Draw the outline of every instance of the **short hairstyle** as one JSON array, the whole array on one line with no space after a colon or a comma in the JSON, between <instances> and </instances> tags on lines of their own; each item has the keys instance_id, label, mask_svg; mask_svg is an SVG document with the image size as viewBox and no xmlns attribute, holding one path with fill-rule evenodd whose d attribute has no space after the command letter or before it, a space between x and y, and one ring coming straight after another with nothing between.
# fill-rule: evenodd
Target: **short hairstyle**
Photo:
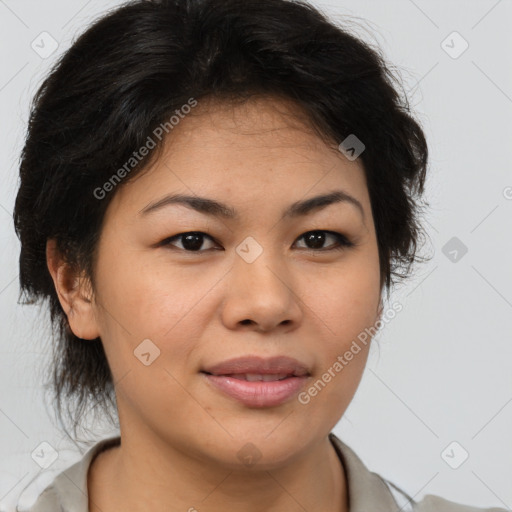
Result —
<instances>
[{"instance_id":1,"label":"short hairstyle","mask_svg":"<svg viewBox=\"0 0 512 512\"><path fill-rule=\"evenodd\" d=\"M90 401L108 413L115 404L115 388L100 338L84 342L72 334L46 263L46 241L53 238L71 267L83 272L94 283L95 254L105 212L116 190L106 195L104 184L121 175L136 150L152 139L157 147L129 169L129 180L148 166L160 151L163 139L154 135L190 102L212 99L230 103L242 102L257 94L289 99L301 109L323 139L339 144L352 134L366 145L359 157L364 169L377 236L382 292L410 275L413 264L421 260L417 249L422 230L419 218L428 158L427 141L418 121L414 119L400 80L391 71L379 49L361 40L316 8L301 0L137 0L125 3L97 19L57 61L33 97L26 137L20 160L20 184L14 211L15 230L21 242L19 265L21 293L32 303L47 299L55 337L51 380L60 419L64 401L75 428Z\"/></svg>"}]
</instances>

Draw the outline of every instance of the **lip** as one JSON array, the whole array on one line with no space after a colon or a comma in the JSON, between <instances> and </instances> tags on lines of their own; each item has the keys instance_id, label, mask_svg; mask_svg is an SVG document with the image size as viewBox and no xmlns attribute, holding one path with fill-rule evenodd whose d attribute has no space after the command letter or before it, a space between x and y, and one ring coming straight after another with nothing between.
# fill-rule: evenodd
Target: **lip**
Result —
<instances>
[{"instance_id":1,"label":"lip","mask_svg":"<svg viewBox=\"0 0 512 512\"><path fill-rule=\"evenodd\" d=\"M223 375L252 373L255 374L289 374L299 378L310 374L306 365L296 359L285 356L278 356L269 358L265 358L256 356L247 356L230 359L202 369L202 371L216 376Z\"/></svg>"},{"instance_id":2,"label":"lip","mask_svg":"<svg viewBox=\"0 0 512 512\"><path fill-rule=\"evenodd\" d=\"M308 377L288 377L283 380L266 382L262 381L255 382L251 382L227 376L217 376L203 373L208 383L218 390L249 407L263 408L268 407L274 407L283 404L297 394L304 385Z\"/></svg>"},{"instance_id":3,"label":"lip","mask_svg":"<svg viewBox=\"0 0 512 512\"><path fill-rule=\"evenodd\" d=\"M248 356L229 360L208 367L201 371L208 384L217 390L249 407L273 407L283 404L298 393L308 379L310 374L307 367L295 359L285 356L266 358ZM280 374L288 374L285 379L274 381L247 381L235 377L241 374L259 374L263 375Z\"/></svg>"}]
</instances>

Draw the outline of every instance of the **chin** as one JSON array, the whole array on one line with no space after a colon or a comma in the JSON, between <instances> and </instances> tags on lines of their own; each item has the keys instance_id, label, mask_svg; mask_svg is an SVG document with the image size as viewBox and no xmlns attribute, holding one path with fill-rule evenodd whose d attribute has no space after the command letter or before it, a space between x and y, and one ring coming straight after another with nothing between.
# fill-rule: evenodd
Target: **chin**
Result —
<instances>
[{"instance_id":1,"label":"chin","mask_svg":"<svg viewBox=\"0 0 512 512\"><path fill-rule=\"evenodd\" d=\"M269 430L260 430L258 435L252 436L246 432L238 436L231 432L233 436L226 442L219 442L215 451L208 454L209 458L217 464L233 471L254 470L271 470L291 464L300 454L303 448L304 441L292 434L283 430L280 435L272 431L275 425Z\"/></svg>"}]
</instances>

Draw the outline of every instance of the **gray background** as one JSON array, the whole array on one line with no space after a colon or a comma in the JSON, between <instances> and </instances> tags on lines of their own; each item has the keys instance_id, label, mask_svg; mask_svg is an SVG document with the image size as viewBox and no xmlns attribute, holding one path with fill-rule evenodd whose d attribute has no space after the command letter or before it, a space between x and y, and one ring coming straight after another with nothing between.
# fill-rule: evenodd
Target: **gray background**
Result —
<instances>
[{"instance_id":1,"label":"gray background","mask_svg":"<svg viewBox=\"0 0 512 512\"><path fill-rule=\"evenodd\" d=\"M312 1L341 22L348 16L349 26L367 40L382 47L388 59L399 68L411 101L428 136L431 155L427 197L432 206L426 220L431 242L432 261L420 267L414 279L393 294L390 302L399 301L404 309L380 331L371 350L367 369L354 399L335 431L362 459L369 468L399 485L416 499L430 493L475 506L512 507L512 339L510 320L512 313L511 226L512 204L512 176L509 153L512 137L512 31L512 9L511 0L449 1L404 0L370 1ZM0 184L0 510L11 510L24 488L35 478L28 492L22 494L20 504L28 505L55 474L80 457L79 449L67 440L57 428L41 383L50 348L47 314L31 306L18 306L18 245L11 219L17 184L17 168L31 97L49 67L91 20L119 2L47 0L0 0L0 145L1 149ZM56 462L44 472L30 456L42 441L50 443L60 454ZM43 59L30 46L46 30L59 44L57 51ZM464 449L470 457L456 469L449 466L441 453L454 441L460 444L449 455L456 462ZM95 423L89 442L114 433ZM453 242L459 245L456 262L453 251ZM470 45L461 55L463 39ZM468 249L461 258L460 245Z\"/></svg>"}]
</instances>

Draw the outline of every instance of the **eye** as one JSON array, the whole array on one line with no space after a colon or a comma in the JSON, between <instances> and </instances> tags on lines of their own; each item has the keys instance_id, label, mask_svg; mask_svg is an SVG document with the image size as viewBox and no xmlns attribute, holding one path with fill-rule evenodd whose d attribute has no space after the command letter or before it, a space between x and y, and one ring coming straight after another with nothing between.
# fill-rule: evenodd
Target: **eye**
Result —
<instances>
[{"instance_id":1,"label":"eye","mask_svg":"<svg viewBox=\"0 0 512 512\"><path fill-rule=\"evenodd\" d=\"M304 247L309 250L318 251L341 250L347 247L351 247L356 245L340 233L326 230L313 230L315 231L310 231L302 235L298 240L304 239L305 243L311 247ZM322 247L329 237L335 240L334 246Z\"/></svg>"},{"instance_id":2,"label":"eye","mask_svg":"<svg viewBox=\"0 0 512 512\"><path fill-rule=\"evenodd\" d=\"M318 252L323 251L340 250L356 245L341 233L325 230L316 230L307 232L302 235L296 240L305 240L306 246L301 248ZM209 249L214 249L216 244L212 237L205 233L196 231L181 233L162 241L159 245L164 246L173 245L182 250L189 252L196 252L198 253L205 252ZM205 249L203 246L206 238L213 242L213 246ZM334 243L327 247L322 247L329 238L334 239Z\"/></svg>"},{"instance_id":3,"label":"eye","mask_svg":"<svg viewBox=\"0 0 512 512\"><path fill-rule=\"evenodd\" d=\"M190 252L205 252L205 250L201 250L205 237L212 241L214 240L210 236L205 233L199 232L187 232L185 233L181 233L172 237L168 238L161 243L161 245L174 245L174 241L181 241L181 247L177 248Z\"/></svg>"}]
</instances>

